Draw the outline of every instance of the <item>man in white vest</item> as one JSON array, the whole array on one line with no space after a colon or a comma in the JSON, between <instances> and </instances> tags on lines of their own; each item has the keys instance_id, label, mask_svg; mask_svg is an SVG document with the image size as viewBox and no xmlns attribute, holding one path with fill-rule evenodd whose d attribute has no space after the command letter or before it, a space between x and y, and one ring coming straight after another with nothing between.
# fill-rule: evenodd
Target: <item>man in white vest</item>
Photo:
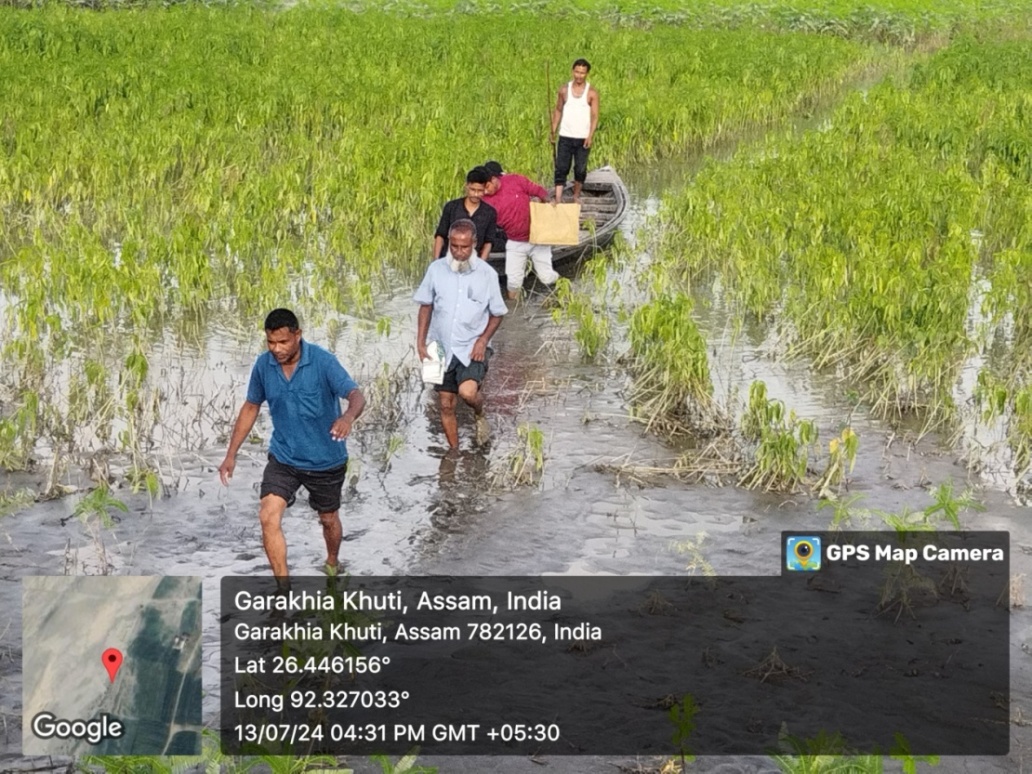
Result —
<instances>
[{"instance_id":1,"label":"man in white vest","mask_svg":"<svg viewBox=\"0 0 1032 774\"><path fill-rule=\"evenodd\" d=\"M588 157L597 125L599 112L599 94L586 80L592 66L586 59L577 59L572 65L572 80L560 88L552 118L551 141L554 146L558 140L555 151L555 201L560 203L571 163L574 169L573 201L579 204L582 185L586 178Z\"/></svg>"}]
</instances>

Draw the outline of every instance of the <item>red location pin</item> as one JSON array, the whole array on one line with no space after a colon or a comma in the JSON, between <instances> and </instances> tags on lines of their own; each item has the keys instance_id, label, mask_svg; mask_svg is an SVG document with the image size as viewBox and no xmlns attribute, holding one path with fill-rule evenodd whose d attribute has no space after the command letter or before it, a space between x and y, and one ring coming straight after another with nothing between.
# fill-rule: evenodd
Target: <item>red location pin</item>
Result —
<instances>
[{"instance_id":1,"label":"red location pin","mask_svg":"<svg viewBox=\"0 0 1032 774\"><path fill-rule=\"evenodd\" d=\"M109 675L110 680L113 684L117 673L123 661L123 656L120 650L113 648L109 648L102 653L102 662Z\"/></svg>"}]
</instances>

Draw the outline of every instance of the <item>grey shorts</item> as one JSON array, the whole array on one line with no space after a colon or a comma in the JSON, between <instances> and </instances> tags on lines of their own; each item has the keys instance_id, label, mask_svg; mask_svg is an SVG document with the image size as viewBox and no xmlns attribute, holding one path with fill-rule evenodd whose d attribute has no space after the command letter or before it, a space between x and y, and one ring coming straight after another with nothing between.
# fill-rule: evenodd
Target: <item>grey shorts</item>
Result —
<instances>
[{"instance_id":1,"label":"grey shorts","mask_svg":"<svg viewBox=\"0 0 1032 774\"><path fill-rule=\"evenodd\" d=\"M463 365L461 361L454 355L444 376L442 384L436 385L434 389L439 392L458 393L458 387L463 381L474 380L478 385L482 384L488 370L488 363L491 353L491 349L487 348L484 361L471 360L468 366Z\"/></svg>"},{"instance_id":2,"label":"grey shorts","mask_svg":"<svg viewBox=\"0 0 1032 774\"><path fill-rule=\"evenodd\" d=\"M309 505L319 513L329 513L340 510L341 493L347 470L347 463L339 467L323 471L313 471L303 470L281 462L270 453L263 474L260 491L261 499L270 494L275 494L286 500L288 508L295 502L297 489L303 485L309 491Z\"/></svg>"}]
</instances>

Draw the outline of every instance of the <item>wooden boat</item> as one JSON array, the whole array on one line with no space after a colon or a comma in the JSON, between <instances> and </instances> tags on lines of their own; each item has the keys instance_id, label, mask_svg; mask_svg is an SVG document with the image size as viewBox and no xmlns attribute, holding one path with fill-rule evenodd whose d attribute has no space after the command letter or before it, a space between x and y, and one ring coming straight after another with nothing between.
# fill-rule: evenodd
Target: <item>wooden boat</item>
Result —
<instances>
[{"instance_id":1,"label":"wooden boat","mask_svg":"<svg viewBox=\"0 0 1032 774\"><path fill-rule=\"evenodd\" d=\"M608 166L589 171L581 193L581 219L579 240L576 245L553 246L552 251L554 268L558 271L576 266L579 261L596 251L603 249L611 243L626 213L628 198L627 189L615 170ZM489 263L503 278L505 271L505 252L490 252ZM564 201L571 201L572 182L565 191ZM532 279L533 273L528 265L528 279Z\"/></svg>"}]
</instances>

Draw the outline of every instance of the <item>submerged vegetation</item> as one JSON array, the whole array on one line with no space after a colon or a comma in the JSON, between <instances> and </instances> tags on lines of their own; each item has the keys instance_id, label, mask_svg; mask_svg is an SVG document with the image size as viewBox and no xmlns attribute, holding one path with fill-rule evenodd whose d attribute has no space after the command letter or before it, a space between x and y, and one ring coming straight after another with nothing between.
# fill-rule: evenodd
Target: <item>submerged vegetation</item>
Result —
<instances>
[{"instance_id":1,"label":"submerged vegetation","mask_svg":"<svg viewBox=\"0 0 1032 774\"><path fill-rule=\"evenodd\" d=\"M119 455L124 476L138 488L160 492L156 457L210 445L231 412L215 392L190 396L198 413L171 429L168 411L190 391L184 371L174 389L154 352L174 347L203 359L213 323L241 338L270 306L294 305L310 324L338 330L342 319L364 320L389 340L393 325L376 307L418 275L438 205L459 189L463 169L491 155L539 179L548 176L547 117L553 90L565 71L548 42L556 17L598 13L601 23L575 30L568 46L595 60L607 107L593 163L655 162L749 138L842 96L824 123L748 143L733 159L709 162L684 189L664 196L655 245L630 300L598 261L593 295L563 281L556 296L556 321L570 323L581 354L595 360L626 330L631 410L649 429L665 436L726 434L745 407L713 389L709 345L694 316L700 290L728 307L738 326L759 325L774 333L781 352L833 373L857 389L876 412L899 421L916 416L925 428L951 426L960 410L955 387L962 369L979 360L977 399L984 422L1002 424L1016 478L1032 469L1032 392L1027 359L1032 279L1024 189L1030 174L1026 89L1032 67L1026 43L1032 4L878 2L861 8L842 2L703 3L687 10L674 3L435 2L368 5L133 4L133 13L83 13L69 3L0 11L0 68L6 74L0 140L0 309L7 334L0 353L0 468L19 469L42 457L96 467L98 485L111 477L97 456ZM791 489L803 481L817 430L789 414L744 438L754 448L742 484ZM839 486L856 456L855 437L833 439L820 491ZM842 86L890 72L883 82L846 95ZM379 458L386 467L402 440L391 436ZM501 15L508 34L494 34Z\"/></svg>"},{"instance_id":2,"label":"submerged vegetation","mask_svg":"<svg viewBox=\"0 0 1032 774\"><path fill-rule=\"evenodd\" d=\"M17 0L0 10L0 293L0 469L10 472L45 460L50 470L44 492L0 491L0 519L41 495L61 495L60 472L74 461L98 484L74 509L83 521L100 523L125 510L105 457L117 456L125 481L157 497L162 457L205 449L230 428L237 385L223 377L225 352L250 352L260 317L271 307L291 305L333 342L350 325L386 343L397 329L383 302L404 295L425 266L428 240L442 200L458 195L465 170L491 156L537 180L550 175L547 113L570 57L556 55L554 29L564 23L564 50L591 58L606 102L592 164L660 164L744 142L734 157L711 160L684 187L665 193L645 257L631 270L598 260L587 283L560 281L554 314L586 360L627 368L627 405L645 429L675 443L705 442L670 470L678 477L829 497L834 529L868 516L899 532L958 524L972 497L943 484L927 509L894 513L853 509L854 498L835 499L856 462L859 440L848 419L828 436L755 380L743 402L740 384L721 387L703 311L718 305L738 336L750 329L772 349L840 379L882 417L950 431L969 397L982 423L998 427L1018 480L1032 470L1032 197L1032 56L1028 44L1032 3L916 0L682 3L675 0L532 0L500 4L484 0L308 5ZM415 376L395 354L362 365L371 404L354 442L385 477L421 407L406 404ZM539 424L520 421L494 479L504 487L543 487L549 437ZM847 760L842 740L792 740L776 763L785 771L881 771L881 758ZM687 696L670 718L684 763L695 709ZM689 574L712 575L701 534L681 543ZM160 762L88 758L82 770L162 770ZM225 760L207 733L203 758L187 764L245 770L259 762ZM377 761L385 771L421 771L414 755ZM890 588L885 603L902 611L911 603L905 585ZM274 764L300 771L335 762L298 757ZM979 372L972 396L956 387L966 369ZM173 374L163 365L171 354L187 359Z\"/></svg>"},{"instance_id":3,"label":"submerged vegetation","mask_svg":"<svg viewBox=\"0 0 1032 774\"><path fill-rule=\"evenodd\" d=\"M6 335L0 355L0 464L11 470L31 463L43 438L50 455L75 458L93 452L118 453L140 481L153 469L155 450L170 439L168 376L152 360L166 344L203 355L213 323L241 338L270 307L292 305L311 326L351 315L377 320L376 301L410 283L425 261L425 245L441 202L461 189L462 171L488 157L503 155L507 166L541 178L547 177L550 93L569 64L556 60L548 15L514 10L501 37L493 14L429 15L306 5L275 13L255 6L184 5L96 15L49 4L30 12L0 8L0 71L4 72L0 136L0 306ZM575 28L568 47L596 60L599 78L622 82L608 91L605 123L593 162L622 164L671 156L715 143L747 128L771 125L820 98L871 61L874 50L851 40L748 29L700 31L685 25L611 25ZM190 440L194 449L214 440L209 430ZM203 406L215 393L189 398Z\"/></svg>"},{"instance_id":4,"label":"submerged vegetation","mask_svg":"<svg viewBox=\"0 0 1032 774\"><path fill-rule=\"evenodd\" d=\"M545 445L546 439L543 431L535 425L527 423L518 426L516 446L503 457L498 469L492 475L493 485L499 488L512 488L537 485L540 481L546 462Z\"/></svg>"},{"instance_id":5,"label":"submerged vegetation","mask_svg":"<svg viewBox=\"0 0 1032 774\"><path fill-rule=\"evenodd\" d=\"M1032 274L1027 187L1032 175L1027 83L1032 67L1026 39L989 42L963 35L945 49L887 81L846 98L818 128L772 137L725 163L710 163L683 191L667 197L661 218L665 231L659 258L651 268L651 285L717 294L741 324L759 325L777 339L777 350L835 375L859 393L875 413L893 420L917 419L920 427L950 429L958 419L957 384L964 368L981 367L975 399L981 402L983 419L1005 421L1016 477L1029 471L1028 315ZM806 460L785 461L797 467Z\"/></svg>"},{"instance_id":6,"label":"submerged vegetation","mask_svg":"<svg viewBox=\"0 0 1032 774\"><path fill-rule=\"evenodd\" d=\"M630 323L631 368L636 378L631 400L634 414L646 424L647 429L673 436L683 432L713 432L720 427L721 416L712 396L713 389L708 366L706 343L691 316L692 302L688 296L680 293L670 296L661 296L635 310Z\"/></svg>"}]
</instances>

